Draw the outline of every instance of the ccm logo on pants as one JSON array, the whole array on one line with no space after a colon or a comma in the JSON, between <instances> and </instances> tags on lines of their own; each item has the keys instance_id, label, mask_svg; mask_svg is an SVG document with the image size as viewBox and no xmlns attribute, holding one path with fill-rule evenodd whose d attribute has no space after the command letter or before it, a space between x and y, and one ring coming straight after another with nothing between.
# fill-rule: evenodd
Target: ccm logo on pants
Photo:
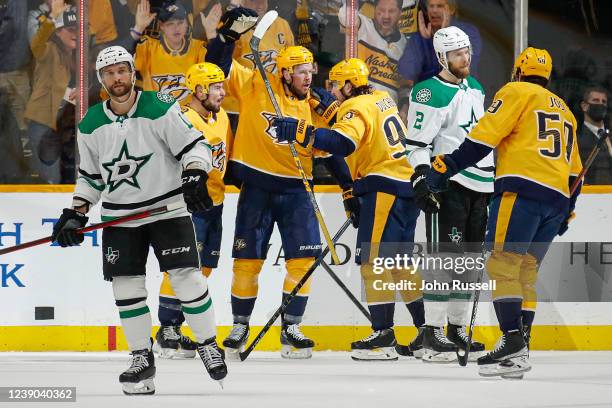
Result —
<instances>
[{"instance_id":1,"label":"ccm logo on pants","mask_svg":"<svg viewBox=\"0 0 612 408\"><path fill-rule=\"evenodd\" d=\"M190 251L190 247L176 247L178 248L165 249L161 251L161 254L162 256L174 254L178 254L188 252Z\"/></svg>"}]
</instances>

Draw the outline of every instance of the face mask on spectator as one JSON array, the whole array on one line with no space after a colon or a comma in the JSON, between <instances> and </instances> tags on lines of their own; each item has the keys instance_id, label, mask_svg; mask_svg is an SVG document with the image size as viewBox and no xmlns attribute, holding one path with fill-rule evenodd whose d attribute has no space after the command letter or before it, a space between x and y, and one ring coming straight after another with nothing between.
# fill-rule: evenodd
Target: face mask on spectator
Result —
<instances>
[{"instance_id":1,"label":"face mask on spectator","mask_svg":"<svg viewBox=\"0 0 612 408\"><path fill-rule=\"evenodd\" d=\"M607 113L607 105L603 104L589 104L589 106L587 112L590 118L597 122L602 121L605 117Z\"/></svg>"}]
</instances>

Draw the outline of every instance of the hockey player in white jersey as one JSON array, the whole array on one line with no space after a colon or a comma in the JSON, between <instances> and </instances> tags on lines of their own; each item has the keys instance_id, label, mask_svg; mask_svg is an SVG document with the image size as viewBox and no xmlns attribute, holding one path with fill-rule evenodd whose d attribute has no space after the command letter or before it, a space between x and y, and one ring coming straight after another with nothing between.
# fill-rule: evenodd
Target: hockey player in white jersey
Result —
<instances>
[{"instance_id":1,"label":"hockey player in white jersey","mask_svg":"<svg viewBox=\"0 0 612 408\"><path fill-rule=\"evenodd\" d=\"M474 265L480 256L486 228L488 198L493 189L494 173L494 162L492 152L474 166L462 171L450 179L449 189L438 196L430 194L425 183L425 175L430 166L431 156L451 153L459 146L484 113L484 89L470 74L471 48L469 37L459 28L451 26L437 31L433 40L434 49L442 70L438 75L415 85L411 92L408 120L407 157L415 172L412 179L416 203L426 214L426 229L429 251L440 257L471 257ZM424 291L423 296L425 303L425 324L423 336L424 362L449 362L455 360L457 349L465 349L467 344L466 323L470 292L458 291ZM423 271L423 279L449 282L454 279L468 281L474 271L454 270L439 270ZM470 359L476 359L484 350L484 344L472 341ZM448 326L446 335L443 330L448 316Z\"/></svg>"},{"instance_id":2,"label":"hockey player in white jersey","mask_svg":"<svg viewBox=\"0 0 612 408\"><path fill-rule=\"evenodd\" d=\"M151 345L151 316L146 303L145 266L151 245L163 271L168 271L172 285L181 303L182 309L197 341L197 350L211 378L221 381L228 373L224 358L216 343L216 329L212 303L205 276L201 274L193 226L188 212L200 211L213 206L206 186L207 172L212 169L210 147L203 136L182 114L179 106L171 96L163 93L141 92L134 89L135 74L132 56L123 47L113 46L100 51L96 61L98 79L111 98L89 108L78 128L78 146L81 160L71 208L64 209L53 231L53 239L63 247L78 245L85 239L74 230L87 224L86 212L101 200L101 219L106 220L170 204L179 203L178 209L104 229L102 238L104 279L111 281L116 304L131 355L131 366L118 377L125 394L153 394L155 390L153 380L156 370Z\"/></svg>"}]
</instances>

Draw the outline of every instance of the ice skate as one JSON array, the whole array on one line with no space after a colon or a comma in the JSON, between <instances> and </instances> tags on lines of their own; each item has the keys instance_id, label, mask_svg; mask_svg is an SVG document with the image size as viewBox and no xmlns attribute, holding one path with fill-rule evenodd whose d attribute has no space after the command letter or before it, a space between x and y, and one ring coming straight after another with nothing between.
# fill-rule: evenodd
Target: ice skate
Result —
<instances>
[{"instance_id":1,"label":"ice skate","mask_svg":"<svg viewBox=\"0 0 612 408\"><path fill-rule=\"evenodd\" d=\"M131 358L130 367L119 376L119 381L122 385L124 394L129 395L150 395L155 393L154 379L156 371L153 352L147 349L131 351Z\"/></svg>"},{"instance_id":2,"label":"ice skate","mask_svg":"<svg viewBox=\"0 0 612 408\"><path fill-rule=\"evenodd\" d=\"M283 323L280 340L281 344L281 357L291 359L307 359L312 357L312 349L314 346L314 342L303 334L297 324L287 324Z\"/></svg>"},{"instance_id":3,"label":"ice skate","mask_svg":"<svg viewBox=\"0 0 612 408\"><path fill-rule=\"evenodd\" d=\"M422 357L423 362L440 363L449 363L454 361L458 358L456 354L458 349L456 345L446 337L446 336L442 327L424 326L423 343L423 347L424 351Z\"/></svg>"},{"instance_id":4,"label":"ice skate","mask_svg":"<svg viewBox=\"0 0 612 408\"><path fill-rule=\"evenodd\" d=\"M367 337L351 344L351 359L358 361L393 361L398 360L398 355L396 349L397 344L393 328L381 330L375 331Z\"/></svg>"},{"instance_id":5,"label":"ice skate","mask_svg":"<svg viewBox=\"0 0 612 408\"><path fill-rule=\"evenodd\" d=\"M499 340L494 350L477 360L479 367L479 375L486 377L501 376L511 374L517 375L531 370L531 366L528 360L528 350L522 334L517 329L503 334Z\"/></svg>"},{"instance_id":6,"label":"ice skate","mask_svg":"<svg viewBox=\"0 0 612 408\"><path fill-rule=\"evenodd\" d=\"M227 360L240 360L239 353L244 351L245 345L249 337L250 329L248 324L238 323L234 323L233 327L230 333L223 341L223 345L225 350Z\"/></svg>"}]
</instances>

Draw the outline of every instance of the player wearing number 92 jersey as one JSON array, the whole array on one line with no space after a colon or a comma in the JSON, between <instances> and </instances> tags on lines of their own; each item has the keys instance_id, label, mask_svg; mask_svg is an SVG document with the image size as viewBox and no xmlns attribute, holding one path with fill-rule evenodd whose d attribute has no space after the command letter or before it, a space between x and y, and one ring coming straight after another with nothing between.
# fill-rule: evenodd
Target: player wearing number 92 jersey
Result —
<instances>
[{"instance_id":1,"label":"player wearing number 92 jersey","mask_svg":"<svg viewBox=\"0 0 612 408\"><path fill-rule=\"evenodd\" d=\"M372 266L375 258L394 257L399 254L412 254L416 222L420 211L412 198L413 193L410 180L413 171L405 157L404 141L407 131L399 116L396 104L387 92L374 90L368 83L369 72L366 64L360 59L353 58L339 62L330 71L329 76L332 86L331 92L341 102L336 122L331 129L294 126L289 126L293 118L277 119L279 140L295 141L303 145L345 157L353 180L353 194L360 199L361 206L358 224L356 262L361 265L360 269L365 286L366 299L372 318L373 334L362 340L351 343L352 359L357 360L397 360L396 342L393 329L394 323L395 290L380 284L412 281L417 289L421 287L419 273L411 274L411 269L389 268L375 273ZM420 290L407 290L400 290L400 294L412 316L415 326L420 327L424 322L424 311Z\"/></svg>"}]
</instances>

